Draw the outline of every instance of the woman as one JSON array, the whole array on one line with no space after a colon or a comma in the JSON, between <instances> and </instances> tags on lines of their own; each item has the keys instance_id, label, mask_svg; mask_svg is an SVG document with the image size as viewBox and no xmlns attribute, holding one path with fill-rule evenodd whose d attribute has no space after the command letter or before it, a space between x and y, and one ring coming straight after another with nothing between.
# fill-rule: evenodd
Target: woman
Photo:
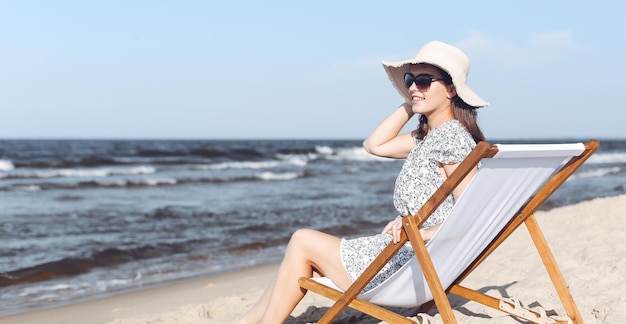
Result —
<instances>
[{"instance_id":1,"label":"woman","mask_svg":"<svg viewBox=\"0 0 626 324\"><path fill-rule=\"evenodd\" d=\"M414 215L426 201L484 136L476 123L476 109L488 105L465 84L469 68L469 58L456 47L435 40L425 45L412 60L393 63L382 63L392 83L406 101L387 117L363 143L365 150L374 155L395 158L407 158L397 178L394 193L394 205L400 215ZM379 235L350 239L344 239L310 229L300 229L292 235L276 277L259 300L238 323L279 323L284 321L307 292L299 287L297 278L318 275L327 277L345 291L389 242L398 243L402 226L399 217L386 225ZM470 175L425 222L419 230L424 241L429 241L439 226L447 216L469 181ZM369 290L381 283L415 255L407 243L363 290ZM398 133L415 114L419 114L419 125L415 131L404 134Z\"/></svg>"}]
</instances>

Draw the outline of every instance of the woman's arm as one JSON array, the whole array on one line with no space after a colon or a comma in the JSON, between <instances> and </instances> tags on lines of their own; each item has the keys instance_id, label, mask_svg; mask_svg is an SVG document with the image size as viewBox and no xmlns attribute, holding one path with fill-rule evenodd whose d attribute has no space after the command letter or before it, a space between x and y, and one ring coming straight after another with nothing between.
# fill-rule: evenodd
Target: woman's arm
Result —
<instances>
[{"instance_id":1,"label":"woman's arm","mask_svg":"<svg viewBox=\"0 0 626 324\"><path fill-rule=\"evenodd\" d=\"M368 153L382 157L397 158L406 158L413 147L414 143L413 137L411 133L399 134L402 129L414 114L410 105L406 103L399 107L382 122L368 137L363 143L363 147Z\"/></svg>"}]
</instances>

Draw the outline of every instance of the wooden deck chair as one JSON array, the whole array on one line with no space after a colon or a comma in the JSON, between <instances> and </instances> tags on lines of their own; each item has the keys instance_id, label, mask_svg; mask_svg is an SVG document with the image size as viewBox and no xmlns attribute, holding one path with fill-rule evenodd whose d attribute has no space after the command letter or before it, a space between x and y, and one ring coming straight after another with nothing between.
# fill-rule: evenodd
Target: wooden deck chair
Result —
<instances>
[{"instance_id":1,"label":"wooden deck chair","mask_svg":"<svg viewBox=\"0 0 626 324\"><path fill-rule=\"evenodd\" d=\"M414 323L410 319L379 306L414 307L426 304L432 306L433 299L444 323L457 323L446 293L450 293L489 306L534 323L579 323L583 321L553 256L533 214L545 200L599 148L599 141L593 140L586 143L564 144L497 145L492 146L486 142L478 143L476 147L415 215L403 217L404 230L399 244L390 243L355 282L344 292L326 278L299 278L300 287L337 301L317 323L330 323L348 306L389 323ZM548 317L540 311L523 308L520 303L504 299L499 299L459 285L469 274L522 223L526 225L569 319L557 320ZM431 240L425 244L421 239L418 228L477 164L479 169L445 221ZM408 239L417 256L380 285L364 294L359 293Z\"/></svg>"}]
</instances>

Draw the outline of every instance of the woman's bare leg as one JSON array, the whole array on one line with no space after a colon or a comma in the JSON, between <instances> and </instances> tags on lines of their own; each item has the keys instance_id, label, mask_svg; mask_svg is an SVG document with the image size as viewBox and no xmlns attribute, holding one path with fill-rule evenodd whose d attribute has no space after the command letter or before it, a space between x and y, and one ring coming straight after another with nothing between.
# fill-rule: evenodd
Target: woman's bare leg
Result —
<instances>
[{"instance_id":1,"label":"woman's bare leg","mask_svg":"<svg viewBox=\"0 0 626 324\"><path fill-rule=\"evenodd\" d=\"M252 307L242 318L238 320L237 324L246 324L259 323L261 318L264 316L275 282L276 279L274 277L259 299Z\"/></svg>"},{"instance_id":2,"label":"woman's bare leg","mask_svg":"<svg viewBox=\"0 0 626 324\"><path fill-rule=\"evenodd\" d=\"M347 288L352 282L344 268L339 255L340 243L340 238L314 230L300 229L293 234L286 250L285 255L278 270L277 276L254 307L240 320L240 323L283 323L307 291L300 288L297 281L301 277L311 277L315 271L320 273L329 278L341 288Z\"/></svg>"}]
</instances>

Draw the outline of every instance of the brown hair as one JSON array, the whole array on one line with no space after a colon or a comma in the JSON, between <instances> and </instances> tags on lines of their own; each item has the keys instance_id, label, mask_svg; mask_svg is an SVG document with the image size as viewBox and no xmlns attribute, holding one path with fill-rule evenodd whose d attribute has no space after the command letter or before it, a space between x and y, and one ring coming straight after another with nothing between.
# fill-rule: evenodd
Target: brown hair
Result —
<instances>
[{"instance_id":1,"label":"brown hair","mask_svg":"<svg viewBox=\"0 0 626 324\"><path fill-rule=\"evenodd\" d=\"M476 143L486 140L477 122L477 108L469 105L462 100L457 94L451 99L452 111L453 117L460 122L473 138ZM414 132L415 136L419 139L423 139L427 134L429 129L428 124L428 120L425 115L421 115L419 119L419 124L417 128ZM441 73L444 82L449 85L454 83L448 73L436 66L431 65Z\"/></svg>"}]
</instances>

